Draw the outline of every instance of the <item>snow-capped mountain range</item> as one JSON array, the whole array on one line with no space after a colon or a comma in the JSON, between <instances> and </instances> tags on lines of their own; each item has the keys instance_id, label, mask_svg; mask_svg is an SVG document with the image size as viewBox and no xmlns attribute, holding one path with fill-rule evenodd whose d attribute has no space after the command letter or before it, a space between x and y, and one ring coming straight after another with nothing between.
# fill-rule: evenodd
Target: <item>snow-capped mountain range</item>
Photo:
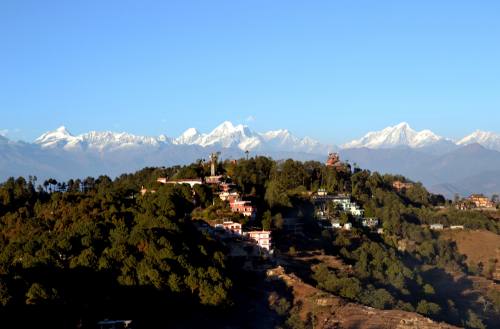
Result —
<instances>
[{"instance_id":1,"label":"snow-capped mountain range","mask_svg":"<svg viewBox=\"0 0 500 329\"><path fill-rule=\"evenodd\" d=\"M243 151L268 151L295 152L324 154L338 148L333 145L326 145L308 137L298 138L285 129L260 133L254 131L244 125L235 125L227 120L208 133L201 133L195 128L190 128L176 138L172 138L162 135L154 137L146 136L139 136L123 132L119 133L107 131L103 132L94 131L74 136L63 126L43 134L33 142L43 148L60 148L66 150L94 150L101 151L142 147L159 147L163 145L194 145L205 147L236 148ZM339 148L346 149L366 148L371 149L385 149L406 147L415 149L428 148L436 148L440 150L448 150L458 147L476 143L486 148L500 151L500 135L492 132L477 131L457 141L437 135L429 130L415 131L406 121L379 131L370 132L361 138L344 144Z\"/></svg>"},{"instance_id":2,"label":"snow-capped mountain range","mask_svg":"<svg viewBox=\"0 0 500 329\"><path fill-rule=\"evenodd\" d=\"M458 141L456 145L468 145L476 143L481 145L486 148L500 151L500 134L496 134L492 132L486 132L478 130Z\"/></svg>"},{"instance_id":3,"label":"snow-capped mountain range","mask_svg":"<svg viewBox=\"0 0 500 329\"><path fill-rule=\"evenodd\" d=\"M61 148L68 151L75 150L89 150L106 151L124 148L149 147L159 147L163 145L196 145L204 147L236 148L243 151L248 150L313 153L323 153L334 148L330 146L324 145L308 137L300 138L293 135L287 130L270 131L265 133L258 133L251 130L248 126L241 125L233 125L230 121L225 121L209 133L200 133L194 128L189 128L177 138L172 138L162 135L156 137L138 136L126 133L102 132L93 131L75 136L62 126L53 131L46 132L33 142L43 148Z\"/></svg>"},{"instance_id":4,"label":"snow-capped mountain range","mask_svg":"<svg viewBox=\"0 0 500 329\"><path fill-rule=\"evenodd\" d=\"M157 146L162 143L168 143L169 141L167 137L163 135L156 137L150 137L138 136L126 133L116 133L108 131L102 132L93 131L83 134L75 136L70 133L63 125L55 130L43 134L33 142L43 148L61 148L67 150L72 150L93 149L101 151L119 148L146 146Z\"/></svg>"},{"instance_id":5,"label":"snow-capped mountain range","mask_svg":"<svg viewBox=\"0 0 500 329\"><path fill-rule=\"evenodd\" d=\"M440 136L428 130L416 131L406 122L377 131L368 133L363 137L338 147L321 143L309 137L299 138L284 129L260 133L244 125L235 125L227 120L208 133L203 133L194 128L189 128L178 137L156 136L138 136L124 132L94 131L74 136L63 126L43 134L32 143L11 141L0 134L0 182L11 176L22 176L35 175L41 178L67 179L105 174L114 177L123 173L135 171L141 168L185 164L208 157L211 152L220 151L223 159L237 159L245 156L247 149L252 155L263 155L278 159L293 158L299 160L325 161L328 152L338 151L343 159L367 169L384 173L402 174L414 180L422 182L432 190L452 197L454 193L464 194L475 192L491 194L500 193L500 135L492 132L477 131L457 141Z\"/></svg>"},{"instance_id":6,"label":"snow-capped mountain range","mask_svg":"<svg viewBox=\"0 0 500 329\"><path fill-rule=\"evenodd\" d=\"M468 145L476 143L486 148L500 151L500 134L496 134L492 132L476 131L458 141L443 137L436 134L429 130L417 131L411 128L408 123L404 122L397 125L388 127L378 131L370 132L361 138L341 145L343 149L365 148L372 149L385 149L407 147L415 149L432 147L434 148L438 147L449 149L455 147Z\"/></svg>"},{"instance_id":7,"label":"snow-capped mountain range","mask_svg":"<svg viewBox=\"0 0 500 329\"><path fill-rule=\"evenodd\" d=\"M343 145L342 148L359 148L363 147L375 149L382 148L389 148L405 146L413 148L417 148L429 146L439 142L448 141L444 138L435 134L429 130L425 130L418 132L412 129L407 122L403 122L395 126L388 127L380 131L370 132L360 139L352 141Z\"/></svg>"}]
</instances>

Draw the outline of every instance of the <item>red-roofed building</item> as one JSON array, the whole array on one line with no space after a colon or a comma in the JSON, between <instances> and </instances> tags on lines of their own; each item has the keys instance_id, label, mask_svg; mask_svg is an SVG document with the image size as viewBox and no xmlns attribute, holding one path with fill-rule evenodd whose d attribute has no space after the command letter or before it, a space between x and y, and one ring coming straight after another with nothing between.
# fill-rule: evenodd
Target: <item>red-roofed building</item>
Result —
<instances>
[{"instance_id":1,"label":"red-roofed building","mask_svg":"<svg viewBox=\"0 0 500 329\"><path fill-rule=\"evenodd\" d=\"M252 206L251 201L234 200L233 202L230 202L230 207L232 212L243 214L245 216L250 217L254 217L256 211L255 207Z\"/></svg>"}]
</instances>

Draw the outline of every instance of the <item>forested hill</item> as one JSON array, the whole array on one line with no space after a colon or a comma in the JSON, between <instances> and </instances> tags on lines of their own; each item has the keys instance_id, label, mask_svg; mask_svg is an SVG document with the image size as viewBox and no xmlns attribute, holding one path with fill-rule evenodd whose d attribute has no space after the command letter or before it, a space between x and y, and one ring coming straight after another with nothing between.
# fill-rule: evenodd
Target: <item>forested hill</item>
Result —
<instances>
[{"instance_id":1,"label":"forested hill","mask_svg":"<svg viewBox=\"0 0 500 329\"><path fill-rule=\"evenodd\" d=\"M489 280L492 276L488 269L476 274L466 265L453 242L439 239L440 233L429 230L427 224L464 225L466 229L485 229L499 234L500 225L486 214L468 211L458 212L443 197L431 194L419 183L404 191L397 191L391 186L395 180L407 181L404 177L379 174L360 169L336 170L318 162L274 161L265 157L220 163L217 169L225 179L232 181L241 195L257 207L257 218L252 221L242 215L231 213L227 204L217 198L217 186L197 185L192 189L187 185L157 184L157 178L202 178L209 175L210 167L201 161L190 165L165 168L146 168L133 174L125 174L113 180L105 176L59 182L52 180L38 183L34 177L9 179L0 186L0 327L29 327L35 324L61 328L94 328L97 321L106 318L133 318L139 328L165 327L188 328L202 325L215 328L229 325L235 328L277 327L298 329L316 326L314 315L306 314L287 289L278 284L265 285L262 272L244 270L250 261L254 268L271 267L279 263L290 264L287 269L322 291L334 294L347 300L381 309L395 309L419 313L436 320L473 328L491 327L499 318L500 294L481 293L457 304L435 280L446 276L478 274ZM225 218L242 223L244 228L273 230L274 257L244 260L229 257L229 245L195 227L196 219L210 223ZM365 216L380 219L383 235L364 227L349 214L338 212L339 220L353 222L353 228L348 231L321 229L316 218L312 197L320 188L331 194L348 193L364 210ZM303 229L299 234L287 230L286 221L289 217L297 220ZM341 266L304 256L319 254L335 258ZM139 194L143 186L154 193Z\"/></svg>"},{"instance_id":2,"label":"forested hill","mask_svg":"<svg viewBox=\"0 0 500 329\"><path fill-rule=\"evenodd\" d=\"M13 310L28 314L38 306L50 313L42 317L62 326L69 325L63 321L74 321L88 317L133 317L150 307L158 311L147 313L159 317L165 315L161 309L174 309L197 304L219 306L230 303L228 292L232 284L225 272L225 259L224 252L217 243L208 239L196 230L186 216L193 208L190 188L183 186L164 186L157 193L146 198L134 198L129 189L119 187L122 181L112 182L105 177L99 177L89 190L48 193L35 190L32 184L21 179L6 181L0 191L0 304L5 306L0 311L0 320ZM68 318L60 310L75 312L75 318ZM99 310L107 310L100 315Z\"/></svg>"}]
</instances>

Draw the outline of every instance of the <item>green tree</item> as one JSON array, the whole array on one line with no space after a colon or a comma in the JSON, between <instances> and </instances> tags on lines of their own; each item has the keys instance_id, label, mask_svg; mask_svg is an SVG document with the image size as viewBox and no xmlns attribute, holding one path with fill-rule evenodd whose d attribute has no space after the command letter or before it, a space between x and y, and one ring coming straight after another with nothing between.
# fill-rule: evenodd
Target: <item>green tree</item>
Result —
<instances>
[{"instance_id":1,"label":"green tree","mask_svg":"<svg viewBox=\"0 0 500 329\"><path fill-rule=\"evenodd\" d=\"M265 199L271 208L276 208L291 207L292 205L286 191L285 187L276 181L269 181L265 194Z\"/></svg>"},{"instance_id":2,"label":"green tree","mask_svg":"<svg viewBox=\"0 0 500 329\"><path fill-rule=\"evenodd\" d=\"M418 304L416 310L417 312L427 316L434 316L438 315L441 311L441 309L439 305L425 300L421 300Z\"/></svg>"}]
</instances>

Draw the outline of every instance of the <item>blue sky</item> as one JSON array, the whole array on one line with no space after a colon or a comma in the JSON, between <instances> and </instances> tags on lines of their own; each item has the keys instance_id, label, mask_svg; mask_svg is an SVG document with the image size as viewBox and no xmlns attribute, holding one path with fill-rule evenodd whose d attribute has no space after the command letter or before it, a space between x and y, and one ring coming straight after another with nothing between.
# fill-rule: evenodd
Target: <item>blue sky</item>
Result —
<instances>
[{"instance_id":1,"label":"blue sky","mask_svg":"<svg viewBox=\"0 0 500 329\"><path fill-rule=\"evenodd\" d=\"M64 125L75 134L93 130L127 131L135 134L176 136L189 126L208 131L224 120L247 124L257 132L286 127L299 136L307 135L325 142L338 144L392 124L407 121L416 129L428 128L439 134L457 138L478 129L500 132L500 1L219 1L0 1L0 130L13 139L32 140L45 131Z\"/></svg>"}]
</instances>

